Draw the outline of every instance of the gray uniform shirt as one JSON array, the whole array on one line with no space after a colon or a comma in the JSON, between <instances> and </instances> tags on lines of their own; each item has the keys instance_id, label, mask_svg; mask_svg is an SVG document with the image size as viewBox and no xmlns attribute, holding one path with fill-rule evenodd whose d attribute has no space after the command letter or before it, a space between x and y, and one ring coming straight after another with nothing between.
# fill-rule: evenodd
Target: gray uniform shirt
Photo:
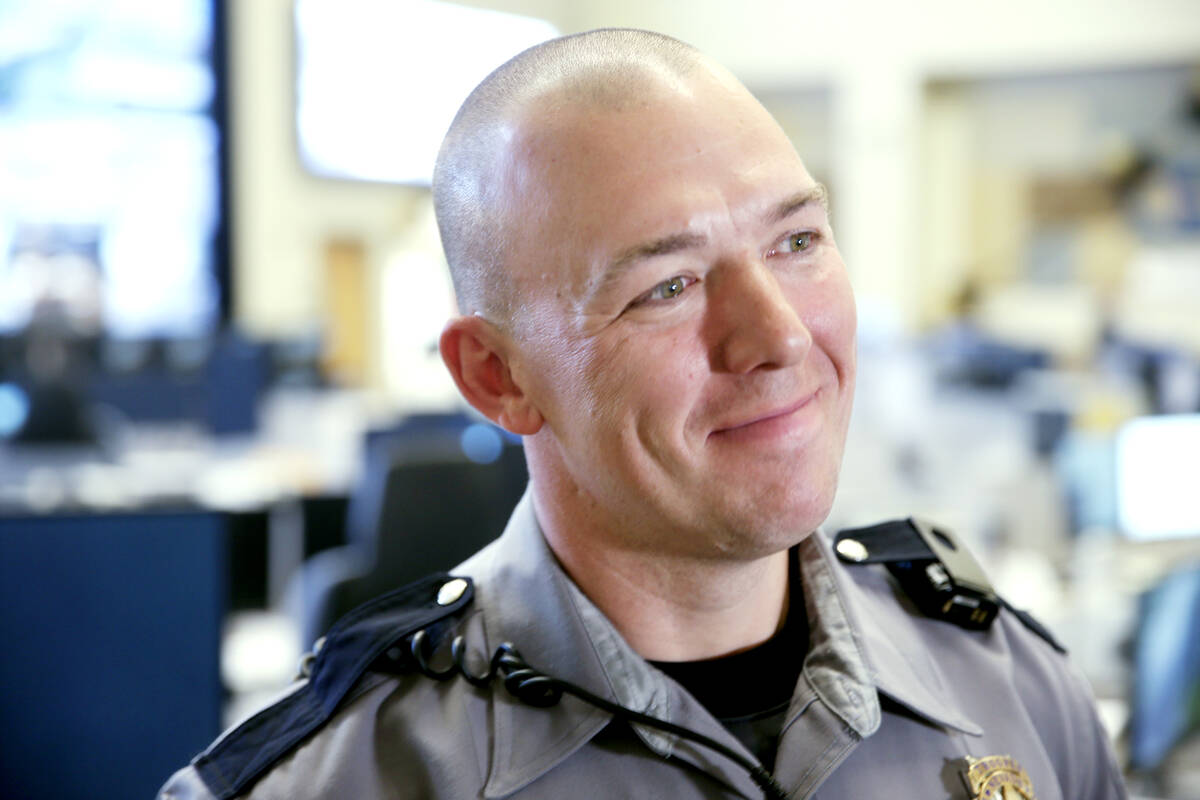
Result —
<instances>
[{"instance_id":1,"label":"gray uniform shirt","mask_svg":"<svg viewBox=\"0 0 1200 800\"><path fill-rule=\"evenodd\" d=\"M810 629L810 643L784 724L774 776L793 798L974 798L964 777L966 757L1011 756L1029 776L1037 800L1103 800L1128 797L1085 681L1065 657L1005 611L988 631L970 631L920 615L894 587L881 566L844 566L833 555L827 538L818 532L799 545L802 580ZM568 696L549 710L523 705L498 686L480 689L458 677L442 684L416 673L396 677L367 671L328 722L265 772L243 795L258 800L308 798L548 798L581 797L760 798L763 794L742 768L719 754L675 736L611 721L609 714ZM458 623L472 653L482 662L502 641L514 643L531 665L631 708L691 728L753 758L686 690L641 658L561 569L544 540L527 493L500 538L453 572L474 579L477 597ZM191 765L177 772L162 789L161 798L204 799L215 797Z\"/></svg>"}]
</instances>

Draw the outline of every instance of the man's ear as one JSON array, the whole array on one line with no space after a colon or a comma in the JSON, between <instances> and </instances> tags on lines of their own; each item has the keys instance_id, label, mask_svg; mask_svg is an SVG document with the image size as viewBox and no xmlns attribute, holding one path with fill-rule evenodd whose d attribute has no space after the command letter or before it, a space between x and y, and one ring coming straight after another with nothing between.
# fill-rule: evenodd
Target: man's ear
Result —
<instances>
[{"instance_id":1,"label":"man's ear","mask_svg":"<svg viewBox=\"0 0 1200 800\"><path fill-rule=\"evenodd\" d=\"M544 418L514 378L510 369L505 338L494 326L478 316L460 316L449 321L440 336L439 345L441 356L463 397L483 415L510 432L520 435L532 435L541 428Z\"/></svg>"}]
</instances>

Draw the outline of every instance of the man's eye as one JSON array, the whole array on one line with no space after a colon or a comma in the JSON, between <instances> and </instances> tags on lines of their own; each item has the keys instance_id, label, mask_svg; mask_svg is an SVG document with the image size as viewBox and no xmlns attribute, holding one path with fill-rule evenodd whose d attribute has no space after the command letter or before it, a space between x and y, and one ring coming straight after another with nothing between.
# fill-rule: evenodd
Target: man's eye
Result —
<instances>
[{"instance_id":1,"label":"man's eye","mask_svg":"<svg viewBox=\"0 0 1200 800\"><path fill-rule=\"evenodd\" d=\"M649 303L669 301L681 295L696 279L683 276L676 276L662 282L634 300L631 306L637 306Z\"/></svg>"},{"instance_id":2,"label":"man's eye","mask_svg":"<svg viewBox=\"0 0 1200 800\"><path fill-rule=\"evenodd\" d=\"M682 293L686 286L686 279L680 276L676 276L660 284L652 289L650 295L651 299L658 299L663 300L672 298Z\"/></svg>"},{"instance_id":3,"label":"man's eye","mask_svg":"<svg viewBox=\"0 0 1200 800\"><path fill-rule=\"evenodd\" d=\"M814 236L812 232L801 232L792 234L785 238L782 243L780 249L784 252L803 252L811 247Z\"/></svg>"}]
</instances>

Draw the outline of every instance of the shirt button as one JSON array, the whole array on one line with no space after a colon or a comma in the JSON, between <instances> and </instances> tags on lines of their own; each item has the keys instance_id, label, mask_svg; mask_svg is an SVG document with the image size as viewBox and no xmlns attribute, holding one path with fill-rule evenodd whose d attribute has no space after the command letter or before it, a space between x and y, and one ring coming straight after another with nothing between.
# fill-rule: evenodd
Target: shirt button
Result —
<instances>
[{"instance_id":1,"label":"shirt button","mask_svg":"<svg viewBox=\"0 0 1200 800\"><path fill-rule=\"evenodd\" d=\"M847 560L855 562L861 562L866 560L869 555L867 548L858 540L850 538L844 538L837 542L836 548L839 555Z\"/></svg>"},{"instance_id":2,"label":"shirt button","mask_svg":"<svg viewBox=\"0 0 1200 800\"><path fill-rule=\"evenodd\" d=\"M439 606L446 606L452 604L462 597L468 587L468 582L461 578L456 578L447 582L441 586L437 594L436 601Z\"/></svg>"}]
</instances>

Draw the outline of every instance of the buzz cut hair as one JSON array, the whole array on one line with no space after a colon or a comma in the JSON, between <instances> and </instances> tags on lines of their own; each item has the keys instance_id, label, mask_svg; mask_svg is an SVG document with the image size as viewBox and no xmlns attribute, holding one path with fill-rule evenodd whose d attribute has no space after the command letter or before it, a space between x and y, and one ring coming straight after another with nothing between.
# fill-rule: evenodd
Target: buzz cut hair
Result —
<instances>
[{"instance_id":1,"label":"buzz cut hair","mask_svg":"<svg viewBox=\"0 0 1200 800\"><path fill-rule=\"evenodd\" d=\"M694 47L665 35L641 29L598 29L553 39L525 50L496 69L473 90L458 111L441 145L434 169L432 187L435 214L460 313L481 316L502 328L510 329L519 314L519 299L505 258L521 228L515 215L519 210L502 207L497 184L505 164L504 129L526 115L536 101L539 111L551 114L564 107L598 107L617 110L639 101L641 87L682 81L703 65L719 73L724 71Z\"/></svg>"}]
</instances>

